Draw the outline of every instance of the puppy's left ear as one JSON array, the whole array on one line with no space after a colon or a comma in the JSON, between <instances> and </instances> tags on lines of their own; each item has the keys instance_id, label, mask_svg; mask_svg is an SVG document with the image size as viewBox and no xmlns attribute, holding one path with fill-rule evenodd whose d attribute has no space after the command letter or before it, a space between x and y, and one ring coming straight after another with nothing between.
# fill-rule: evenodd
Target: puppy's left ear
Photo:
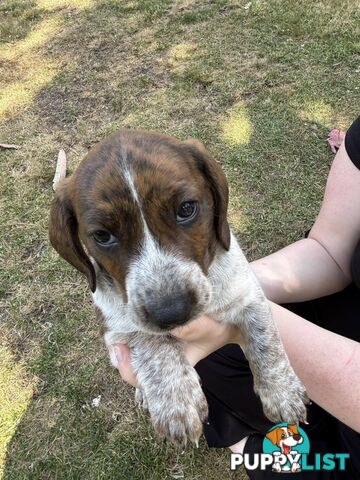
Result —
<instances>
[{"instance_id":1,"label":"puppy's left ear","mask_svg":"<svg viewBox=\"0 0 360 480\"><path fill-rule=\"evenodd\" d=\"M211 156L207 151L202 143L194 138L181 143L183 143L195 160L197 167L208 182L210 187L214 202L214 225L217 237L219 241L226 251L230 249L230 229L227 220L228 196L228 184L224 173L221 167Z\"/></svg>"}]
</instances>

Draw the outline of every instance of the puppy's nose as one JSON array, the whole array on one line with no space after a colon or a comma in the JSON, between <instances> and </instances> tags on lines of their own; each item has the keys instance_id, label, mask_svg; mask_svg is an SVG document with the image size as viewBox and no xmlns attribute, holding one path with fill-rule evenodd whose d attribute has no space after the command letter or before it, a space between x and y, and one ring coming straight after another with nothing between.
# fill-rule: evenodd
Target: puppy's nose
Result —
<instances>
[{"instance_id":1,"label":"puppy's nose","mask_svg":"<svg viewBox=\"0 0 360 480\"><path fill-rule=\"evenodd\" d=\"M194 306L194 296L187 293L180 293L178 294L164 297L157 300L149 300L144 307L148 320L161 328L170 329L185 324L190 318L191 312Z\"/></svg>"},{"instance_id":2,"label":"puppy's nose","mask_svg":"<svg viewBox=\"0 0 360 480\"><path fill-rule=\"evenodd\" d=\"M301 439L301 435L299 434L294 434L293 436L294 440L299 441Z\"/></svg>"}]
</instances>

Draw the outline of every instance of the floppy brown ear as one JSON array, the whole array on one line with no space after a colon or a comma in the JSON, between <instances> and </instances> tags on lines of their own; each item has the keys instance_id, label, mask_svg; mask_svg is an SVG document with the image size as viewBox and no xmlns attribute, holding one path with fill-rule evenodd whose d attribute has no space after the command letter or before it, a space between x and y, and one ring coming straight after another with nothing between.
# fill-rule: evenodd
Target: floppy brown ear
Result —
<instances>
[{"instance_id":1,"label":"floppy brown ear","mask_svg":"<svg viewBox=\"0 0 360 480\"><path fill-rule=\"evenodd\" d=\"M87 277L92 292L96 291L96 277L94 268L89 258L86 254L81 244L78 234L78 225L68 193L69 180L67 178L58 185L51 209L49 223L49 236L51 244L60 255L62 257Z\"/></svg>"},{"instance_id":2,"label":"floppy brown ear","mask_svg":"<svg viewBox=\"0 0 360 480\"><path fill-rule=\"evenodd\" d=\"M211 156L200 141L193 139L183 142L190 150L197 163L197 167L207 180L210 186L214 201L215 215L214 214L215 230L218 239L226 251L230 249L230 229L227 220L228 196L228 184L224 172L220 166Z\"/></svg>"},{"instance_id":3,"label":"floppy brown ear","mask_svg":"<svg viewBox=\"0 0 360 480\"><path fill-rule=\"evenodd\" d=\"M273 430L269 432L266 434L266 438L268 438L274 445L278 445L277 444L279 440L279 431L280 429L278 427Z\"/></svg>"}]
</instances>

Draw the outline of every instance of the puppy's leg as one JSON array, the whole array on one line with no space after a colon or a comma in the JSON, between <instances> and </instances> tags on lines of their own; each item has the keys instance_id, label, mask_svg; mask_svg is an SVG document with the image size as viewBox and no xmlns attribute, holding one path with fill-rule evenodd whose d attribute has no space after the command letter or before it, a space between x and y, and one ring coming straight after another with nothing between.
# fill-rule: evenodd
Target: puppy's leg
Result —
<instances>
[{"instance_id":1,"label":"puppy's leg","mask_svg":"<svg viewBox=\"0 0 360 480\"><path fill-rule=\"evenodd\" d=\"M272 316L270 307L260 291L256 300L243 309L239 326L243 334L245 340L242 346L245 355L249 362L254 378L254 390L259 395L262 402L265 415L272 421L276 423L282 422L295 423L306 421L306 409L305 405L308 401L305 389L293 370L281 342L278 330Z\"/></svg>"},{"instance_id":2,"label":"puppy's leg","mask_svg":"<svg viewBox=\"0 0 360 480\"><path fill-rule=\"evenodd\" d=\"M190 366L185 358L181 344L175 337L162 335L137 334L130 342L132 361L142 393L142 402L146 402L155 430L162 436L167 438L177 445L184 447L188 440L197 443L202 431L202 425L208 414L207 402L201 388L198 376L194 368Z\"/></svg>"}]
</instances>

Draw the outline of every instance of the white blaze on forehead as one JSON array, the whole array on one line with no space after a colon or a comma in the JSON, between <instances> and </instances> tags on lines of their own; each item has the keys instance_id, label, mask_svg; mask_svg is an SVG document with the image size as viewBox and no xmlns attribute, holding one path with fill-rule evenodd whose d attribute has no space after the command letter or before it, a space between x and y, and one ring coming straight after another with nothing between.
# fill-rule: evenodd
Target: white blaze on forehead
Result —
<instances>
[{"instance_id":1,"label":"white blaze on forehead","mask_svg":"<svg viewBox=\"0 0 360 480\"><path fill-rule=\"evenodd\" d=\"M123 177L129 188L133 198L136 204L138 205L142 221L143 221L144 234L145 238L145 244L149 241L153 243L154 241L153 236L152 236L147 224L143 213L142 204L137 191L134 180L134 174L131 168L126 161L126 155L123 163Z\"/></svg>"},{"instance_id":2,"label":"white blaze on forehead","mask_svg":"<svg viewBox=\"0 0 360 480\"><path fill-rule=\"evenodd\" d=\"M134 262L132 262L132 267L136 266L141 264L141 270L151 272L154 262L157 265L166 264L170 257L172 260L176 255L164 251L151 233L144 216L141 200L137 191L134 180L134 173L129 165L127 163L124 167L124 178L128 185L134 200L138 206L143 224L144 232L144 239L140 257Z\"/></svg>"},{"instance_id":3,"label":"white blaze on forehead","mask_svg":"<svg viewBox=\"0 0 360 480\"><path fill-rule=\"evenodd\" d=\"M134 177L133 172L130 171L130 167L128 165L124 165L123 168L123 176L125 180L128 185L134 200L137 203L141 211L141 206L137 190L136 189L134 181Z\"/></svg>"}]
</instances>

